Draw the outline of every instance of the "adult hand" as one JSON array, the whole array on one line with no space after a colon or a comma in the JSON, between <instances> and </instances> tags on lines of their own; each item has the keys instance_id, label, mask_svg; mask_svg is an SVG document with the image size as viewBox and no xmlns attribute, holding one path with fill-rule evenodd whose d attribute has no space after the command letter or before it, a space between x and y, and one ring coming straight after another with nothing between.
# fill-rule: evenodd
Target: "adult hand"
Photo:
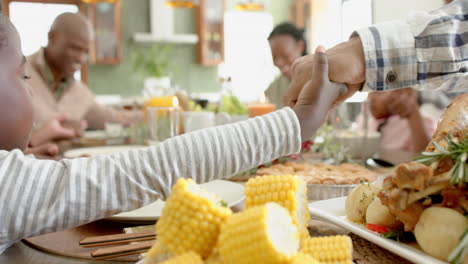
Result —
<instances>
[{"instance_id":1,"label":"adult hand","mask_svg":"<svg viewBox=\"0 0 468 264\"><path fill-rule=\"evenodd\" d=\"M359 37L354 37L348 41L340 44L327 51L329 67L329 79L334 82L347 84L348 92L337 98L336 103L343 101L361 88L365 80L365 60L361 41ZM313 80L311 74L313 71L315 53L298 59L292 66L292 81L288 89L287 97L286 101L288 105L292 107L295 105L302 90L308 81Z\"/></svg>"},{"instance_id":2,"label":"adult hand","mask_svg":"<svg viewBox=\"0 0 468 264\"><path fill-rule=\"evenodd\" d=\"M52 159L56 157L59 153L59 150L57 145L51 143L47 143L36 147L29 147L23 151L26 155L33 154L36 158L47 159Z\"/></svg>"},{"instance_id":3,"label":"adult hand","mask_svg":"<svg viewBox=\"0 0 468 264\"><path fill-rule=\"evenodd\" d=\"M86 127L86 121L76 121L71 119L66 115L60 115L53 118L47 122L38 130L34 132L31 137L30 141L33 146L38 146L48 142L62 140L72 139L76 137L81 135L83 131Z\"/></svg>"},{"instance_id":4,"label":"adult hand","mask_svg":"<svg viewBox=\"0 0 468 264\"><path fill-rule=\"evenodd\" d=\"M392 91L388 96L387 101L387 108L389 113L394 115L398 115L402 118L409 118L413 114L419 111L419 106L417 100L417 95L415 91L410 88L405 89Z\"/></svg>"},{"instance_id":5,"label":"adult hand","mask_svg":"<svg viewBox=\"0 0 468 264\"><path fill-rule=\"evenodd\" d=\"M295 104L294 109L301 126L301 133L302 141L308 140L316 131L324 121L333 103L341 93L346 92L344 86L338 86L331 83L329 79L328 64L328 58L323 47L319 46L316 51L315 55L310 63L312 67L312 80L309 80L301 91Z\"/></svg>"}]
</instances>

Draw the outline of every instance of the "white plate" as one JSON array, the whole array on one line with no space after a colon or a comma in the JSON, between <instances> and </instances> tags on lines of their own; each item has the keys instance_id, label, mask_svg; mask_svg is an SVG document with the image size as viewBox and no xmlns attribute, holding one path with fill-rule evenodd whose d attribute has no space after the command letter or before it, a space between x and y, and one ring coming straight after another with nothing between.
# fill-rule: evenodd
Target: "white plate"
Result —
<instances>
[{"instance_id":1,"label":"white plate","mask_svg":"<svg viewBox=\"0 0 468 264\"><path fill-rule=\"evenodd\" d=\"M332 199L314 202L309 204L311 215L330 222L339 226L355 234L392 252L404 258L416 263L433 264L445 264L447 263L432 257L417 248L385 238L376 233L369 231L362 225L350 221L346 218L345 209L345 205L346 197L341 197Z\"/></svg>"},{"instance_id":2,"label":"white plate","mask_svg":"<svg viewBox=\"0 0 468 264\"><path fill-rule=\"evenodd\" d=\"M202 188L219 196L227 203L229 207L235 206L241 202L245 198L244 191L244 186L237 183L232 182L223 180L217 180L206 183L200 185ZM153 221L157 220L160 216L162 212L164 206L164 202L160 200L136 210L129 212L119 214L109 218L108 219L116 221L129 222L136 222Z\"/></svg>"},{"instance_id":3,"label":"white plate","mask_svg":"<svg viewBox=\"0 0 468 264\"><path fill-rule=\"evenodd\" d=\"M64 155L65 158L78 158L83 156L84 155L93 157L94 156L101 155L105 155L126 151L136 149L144 148L146 146L134 145L124 145L120 146L105 146L99 147L81 148L70 150L65 152Z\"/></svg>"}]
</instances>

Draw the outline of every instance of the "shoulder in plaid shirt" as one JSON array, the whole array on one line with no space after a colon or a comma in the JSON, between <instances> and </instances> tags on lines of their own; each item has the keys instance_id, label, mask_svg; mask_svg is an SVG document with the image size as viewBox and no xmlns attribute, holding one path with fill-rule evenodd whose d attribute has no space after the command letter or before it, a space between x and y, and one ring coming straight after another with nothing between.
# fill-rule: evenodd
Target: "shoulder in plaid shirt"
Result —
<instances>
[{"instance_id":1,"label":"shoulder in plaid shirt","mask_svg":"<svg viewBox=\"0 0 468 264\"><path fill-rule=\"evenodd\" d=\"M404 21L392 21L356 31L361 39L366 61L366 88L375 91L408 87L414 87L418 89L431 90L439 89L448 92L468 92L468 72L468 0L459 0L430 13L419 12L413 14Z\"/></svg>"}]
</instances>

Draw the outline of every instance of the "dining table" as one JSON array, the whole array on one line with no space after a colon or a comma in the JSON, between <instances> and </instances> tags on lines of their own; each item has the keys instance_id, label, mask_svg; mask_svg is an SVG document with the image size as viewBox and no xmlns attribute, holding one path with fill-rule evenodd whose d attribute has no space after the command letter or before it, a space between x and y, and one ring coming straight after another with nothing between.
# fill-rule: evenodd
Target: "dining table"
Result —
<instances>
[{"instance_id":1,"label":"dining table","mask_svg":"<svg viewBox=\"0 0 468 264\"><path fill-rule=\"evenodd\" d=\"M353 243L353 259L354 263L362 264L373 263L394 263L405 264L410 262L358 236L352 234L342 228L320 219L312 219L310 220L309 229L311 236L336 235L347 234L351 236ZM62 254L51 253L40 249L40 246L34 245L25 240L21 240L10 247L0 256L0 264L60 264L64 263L77 264L86 264L135 263L136 259L125 261L83 259L72 257L63 256ZM394 150L379 150L376 156L391 163L396 164L412 160L418 153L409 152ZM96 226L106 227L106 234L114 233L115 234L122 233L125 223L118 223L106 220L101 220L69 230L65 232L78 232L76 228L84 230L96 229ZM78 245L79 240L75 239L70 239L69 241L59 240L55 243L74 243ZM237 212L242 209L242 205L238 206L232 209Z\"/></svg>"}]
</instances>

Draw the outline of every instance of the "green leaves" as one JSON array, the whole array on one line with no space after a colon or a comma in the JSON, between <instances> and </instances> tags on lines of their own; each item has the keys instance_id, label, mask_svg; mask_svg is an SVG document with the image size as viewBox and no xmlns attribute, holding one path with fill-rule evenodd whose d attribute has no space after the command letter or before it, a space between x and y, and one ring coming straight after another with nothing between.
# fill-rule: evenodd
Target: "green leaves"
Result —
<instances>
[{"instance_id":1,"label":"green leaves","mask_svg":"<svg viewBox=\"0 0 468 264\"><path fill-rule=\"evenodd\" d=\"M219 203L220 206L228 208L226 207L228 207L228 203L223 200L220 200Z\"/></svg>"},{"instance_id":2,"label":"green leaves","mask_svg":"<svg viewBox=\"0 0 468 264\"><path fill-rule=\"evenodd\" d=\"M423 152L421 157L416 158L415 161L428 165L440 160L447 158L455 161L455 164L448 173L451 178L451 184L453 185L460 186L468 182L468 165L467 161L468 157L468 135L466 135L464 140L459 143L458 144L450 133L446 138L448 145L446 149L441 146L433 141L432 143L438 152Z\"/></svg>"},{"instance_id":3,"label":"green leaves","mask_svg":"<svg viewBox=\"0 0 468 264\"><path fill-rule=\"evenodd\" d=\"M388 232L380 234L384 237L387 238L400 242L412 242L416 241L414 234L411 232L406 232L402 229L393 230L393 229Z\"/></svg>"},{"instance_id":4,"label":"green leaves","mask_svg":"<svg viewBox=\"0 0 468 264\"><path fill-rule=\"evenodd\" d=\"M231 94L232 95L223 95L221 103L218 112L223 112L227 113L231 115L246 115L248 111L247 112L247 107L239 101L239 99L235 96Z\"/></svg>"},{"instance_id":5,"label":"green leaves","mask_svg":"<svg viewBox=\"0 0 468 264\"><path fill-rule=\"evenodd\" d=\"M146 77L158 77L167 76L168 72L169 62L169 54L172 48L171 46L167 45L154 45L149 49L145 49L141 48L136 50L132 53L132 60L133 70L138 73L140 73Z\"/></svg>"}]
</instances>

